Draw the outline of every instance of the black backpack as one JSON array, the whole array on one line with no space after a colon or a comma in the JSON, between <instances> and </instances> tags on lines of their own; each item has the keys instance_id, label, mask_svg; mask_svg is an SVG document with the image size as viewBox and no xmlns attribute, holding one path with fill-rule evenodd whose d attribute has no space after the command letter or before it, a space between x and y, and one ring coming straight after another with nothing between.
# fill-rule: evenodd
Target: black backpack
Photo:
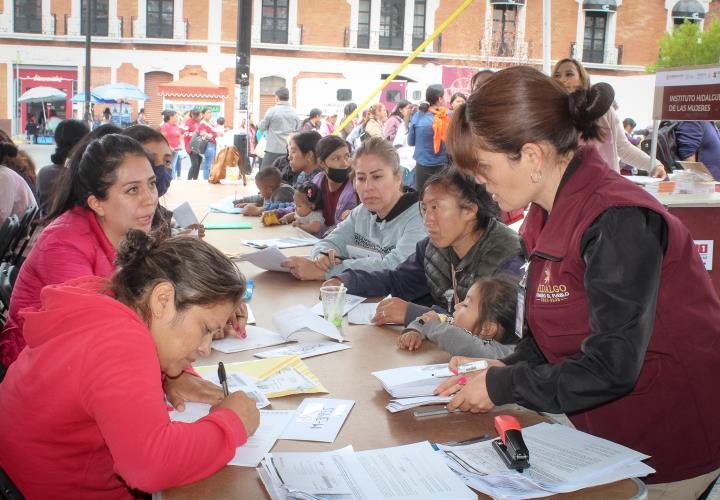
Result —
<instances>
[{"instance_id":1,"label":"black backpack","mask_svg":"<svg viewBox=\"0 0 720 500\"><path fill-rule=\"evenodd\" d=\"M668 173L681 166L676 163L681 160L678 153L678 148L676 138L675 129L678 123L674 121L662 121L659 126L657 144L656 159L664 165ZM650 155L651 151L651 137L650 135L640 143L640 147L646 154Z\"/></svg>"}]
</instances>

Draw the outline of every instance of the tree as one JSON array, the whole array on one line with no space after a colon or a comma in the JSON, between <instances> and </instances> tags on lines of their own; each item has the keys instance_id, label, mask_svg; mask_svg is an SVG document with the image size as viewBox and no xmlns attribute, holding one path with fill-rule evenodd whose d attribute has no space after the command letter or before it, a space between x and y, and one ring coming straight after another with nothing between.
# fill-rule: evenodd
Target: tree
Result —
<instances>
[{"instance_id":1,"label":"tree","mask_svg":"<svg viewBox=\"0 0 720 500\"><path fill-rule=\"evenodd\" d=\"M660 48L658 60L647 68L649 72L655 72L659 69L683 66L693 66L720 63L720 19L714 18L707 24L707 28L704 32L700 30L699 24L692 23L687 21L669 33L666 33L660 41Z\"/></svg>"}]
</instances>

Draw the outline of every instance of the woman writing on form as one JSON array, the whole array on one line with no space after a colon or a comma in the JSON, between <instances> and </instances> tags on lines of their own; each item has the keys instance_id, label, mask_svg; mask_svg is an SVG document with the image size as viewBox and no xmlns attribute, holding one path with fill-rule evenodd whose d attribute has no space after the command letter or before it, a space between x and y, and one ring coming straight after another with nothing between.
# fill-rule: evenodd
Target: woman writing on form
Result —
<instances>
[{"instance_id":1,"label":"woman writing on form","mask_svg":"<svg viewBox=\"0 0 720 500\"><path fill-rule=\"evenodd\" d=\"M531 205L521 233L529 253L529 265L518 302L518 335L522 337L515 353L501 360L489 360L490 369L469 375L463 388L455 376L436 389L439 394L457 393L447 407L484 413L497 405L515 403L541 412L566 413L577 428L652 456L646 462L658 472L648 477L652 497L666 493L668 498L696 498L720 473L720 402L715 391L720 381L720 302L687 229L651 195L609 168L593 145L578 148L578 131L585 141L601 137L597 123L613 102L612 88L603 84L569 93L558 83L529 67L512 67L496 73L471 95L465 107L456 112L449 134L448 147L458 165L472 172L505 211ZM469 156L454 149L455 138L473 133L476 147ZM451 366L466 360L454 357Z\"/></svg>"}]
</instances>

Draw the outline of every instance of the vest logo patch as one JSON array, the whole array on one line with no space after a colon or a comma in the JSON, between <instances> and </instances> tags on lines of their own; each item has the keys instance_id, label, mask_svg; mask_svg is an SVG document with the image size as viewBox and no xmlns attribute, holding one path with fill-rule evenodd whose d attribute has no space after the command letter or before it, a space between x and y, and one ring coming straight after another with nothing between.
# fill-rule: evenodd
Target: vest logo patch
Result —
<instances>
[{"instance_id":1,"label":"vest logo patch","mask_svg":"<svg viewBox=\"0 0 720 500\"><path fill-rule=\"evenodd\" d=\"M535 297L536 301L544 303L556 303L564 301L570 297L570 293L565 284L553 284L550 267L546 267L543 269L541 282L538 284Z\"/></svg>"}]
</instances>

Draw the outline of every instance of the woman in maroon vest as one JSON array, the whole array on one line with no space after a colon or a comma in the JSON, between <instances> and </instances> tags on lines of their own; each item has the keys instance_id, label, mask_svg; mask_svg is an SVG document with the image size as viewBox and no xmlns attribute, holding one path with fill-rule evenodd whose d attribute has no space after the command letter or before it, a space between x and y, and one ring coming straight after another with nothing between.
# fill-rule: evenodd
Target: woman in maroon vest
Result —
<instances>
[{"instance_id":1,"label":"woman in maroon vest","mask_svg":"<svg viewBox=\"0 0 720 500\"><path fill-rule=\"evenodd\" d=\"M720 474L720 400L717 396L720 377L720 302L687 229L652 196L608 168L593 146L578 148L578 131L585 140L602 138L595 121L607 111L613 99L612 88L604 83L569 94L558 84L531 67L512 67L499 72L473 93L464 108L455 113L447 144L455 161L482 181L504 211L531 205L522 232L529 256L523 307L518 307L521 340L515 353L501 361L489 360L490 369L470 375L462 388L456 376L437 389L444 394L457 393L447 408L483 413L498 405L516 403L538 411L567 414L578 429L622 444L652 456L648 462L657 472L647 477L652 497L655 491L669 494L668 498L696 498ZM451 366L468 360L453 358Z\"/></svg>"}]
</instances>

